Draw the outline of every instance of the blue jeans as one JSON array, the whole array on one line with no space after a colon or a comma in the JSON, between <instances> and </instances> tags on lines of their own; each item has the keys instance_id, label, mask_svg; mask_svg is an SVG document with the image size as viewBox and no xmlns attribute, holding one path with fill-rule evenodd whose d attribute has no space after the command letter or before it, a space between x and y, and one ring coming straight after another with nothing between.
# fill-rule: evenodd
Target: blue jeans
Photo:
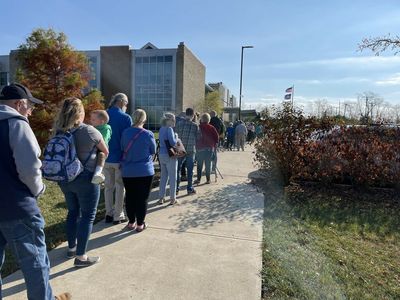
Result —
<instances>
[{"instance_id":1,"label":"blue jeans","mask_svg":"<svg viewBox=\"0 0 400 300\"><path fill-rule=\"evenodd\" d=\"M172 158L167 154L160 154L159 156L160 160L161 174L160 184L159 197L161 199L165 197L167 182L169 178L170 194L170 198L171 200L176 198L176 186L177 166L178 162L176 158Z\"/></svg>"},{"instance_id":2,"label":"blue jeans","mask_svg":"<svg viewBox=\"0 0 400 300\"><path fill-rule=\"evenodd\" d=\"M26 285L28 299L36 300L54 300L51 287L49 283L49 277L50 265L46 249L44 230L45 223L42 216L39 214L27 218L9 221L0 222L0 271L5 259L5 246L8 243L23 273ZM2 299L1 288L2 283L0 278L0 299Z\"/></svg>"},{"instance_id":3,"label":"blue jeans","mask_svg":"<svg viewBox=\"0 0 400 300\"><path fill-rule=\"evenodd\" d=\"M188 154L184 157L178 159L177 181L177 189L179 189L180 181L180 173L182 165L184 161L186 162L187 174L187 190L189 191L193 190L193 171L195 154L193 153L186 153Z\"/></svg>"},{"instance_id":4,"label":"blue jeans","mask_svg":"<svg viewBox=\"0 0 400 300\"><path fill-rule=\"evenodd\" d=\"M200 181L202 176L203 163L205 165L206 177L207 181L210 181L211 165L213 153L213 149L205 149L203 150L199 150L197 153L197 180Z\"/></svg>"},{"instance_id":5,"label":"blue jeans","mask_svg":"<svg viewBox=\"0 0 400 300\"><path fill-rule=\"evenodd\" d=\"M100 185L90 183L94 173L84 170L74 181L67 183L59 183L61 189L64 194L68 210L66 225L67 238L69 249L77 246L76 253L77 256L85 255L89 238L92 231L93 224L95 217L100 195Z\"/></svg>"}]
</instances>

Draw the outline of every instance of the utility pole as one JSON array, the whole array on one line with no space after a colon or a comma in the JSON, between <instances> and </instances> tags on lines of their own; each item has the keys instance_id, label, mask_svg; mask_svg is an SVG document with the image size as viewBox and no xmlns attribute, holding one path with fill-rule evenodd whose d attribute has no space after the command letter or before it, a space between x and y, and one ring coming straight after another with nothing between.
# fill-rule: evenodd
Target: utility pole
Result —
<instances>
[{"instance_id":1,"label":"utility pole","mask_svg":"<svg viewBox=\"0 0 400 300\"><path fill-rule=\"evenodd\" d=\"M246 48L255 48L252 46L242 46L241 49L241 63L240 80L240 87L239 104L239 115L238 113L239 121L241 118L241 107L242 89L242 83L243 65L243 50Z\"/></svg>"}]
</instances>

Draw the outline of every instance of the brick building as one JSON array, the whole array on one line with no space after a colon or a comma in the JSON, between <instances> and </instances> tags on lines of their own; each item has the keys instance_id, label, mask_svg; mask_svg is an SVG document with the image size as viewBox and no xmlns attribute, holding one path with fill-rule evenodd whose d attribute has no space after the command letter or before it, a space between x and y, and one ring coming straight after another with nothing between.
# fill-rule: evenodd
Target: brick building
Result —
<instances>
[{"instance_id":1,"label":"brick building","mask_svg":"<svg viewBox=\"0 0 400 300\"><path fill-rule=\"evenodd\" d=\"M176 48L160 49L149 42L140 49L134 49L127 45L117 46L101 46L100 50L88 51L81 51L87 56L92 75L88 89L96 88L101 91L108 102L112 95L119 92L126 93L130 100L129 111L133 111L137 108L142 108L147 112L148 118L147 127L152 128L157 128L163 112L172 112L178 114L188 107L195 107L200 101L204 101L205 93L205 67L202 63L182 41ZM15 59L16 51L12 50L9 55L0 55L0 88L9 83L14 81L16 70L18 65Z\"/></svg>"}]
</instances>

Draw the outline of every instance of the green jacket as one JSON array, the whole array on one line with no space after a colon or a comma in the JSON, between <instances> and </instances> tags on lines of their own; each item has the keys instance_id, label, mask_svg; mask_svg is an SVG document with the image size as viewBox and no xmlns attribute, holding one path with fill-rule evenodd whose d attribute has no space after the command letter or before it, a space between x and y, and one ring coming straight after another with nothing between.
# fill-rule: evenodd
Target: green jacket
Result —
<instances>
[{"instance_id":1,"label":"green jacket","mask_svg":"<svg viewBox=\"0 0 400 300\"><path fill-rule=\"evenodd\" d=\"M102 134L100 135L102 135L106 145L107 145L108 148L108 144L111 138L112 132L111 126L107 124L102 125L94 127Z\"/></svg>"}]
</instances>

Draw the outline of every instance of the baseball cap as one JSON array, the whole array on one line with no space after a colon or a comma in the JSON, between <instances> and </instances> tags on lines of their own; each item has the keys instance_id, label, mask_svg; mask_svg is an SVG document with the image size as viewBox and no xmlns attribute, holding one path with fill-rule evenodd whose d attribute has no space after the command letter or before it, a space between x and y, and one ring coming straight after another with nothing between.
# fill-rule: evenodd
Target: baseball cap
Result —
<instances>
[{"instance_id":1,"label":"baseball cap","mask_svg":"<svg viewBox=\"0 0 400 300\"><path fill-rule=\"evenodd\" d=\"M3 88L0 94L0 100L11 100L26 99L34 103L39 104L43 104L43 101L33 97L31 93L28 88L22 85L17 83L13 83Z\"/></svg>"}]
</instances>

